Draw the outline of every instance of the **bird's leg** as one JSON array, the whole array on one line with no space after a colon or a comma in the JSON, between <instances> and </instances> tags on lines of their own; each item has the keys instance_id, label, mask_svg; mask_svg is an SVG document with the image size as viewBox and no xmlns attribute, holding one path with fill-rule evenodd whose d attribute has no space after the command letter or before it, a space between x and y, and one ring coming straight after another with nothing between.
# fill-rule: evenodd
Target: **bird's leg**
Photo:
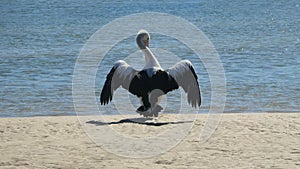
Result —
<instances>
[{"instance_id":1,"label":"bird's leg","mask_svg":"<svg viewBox=\"0 0 300 169\"><path fill-rule=\"evenodd\" d=\"M149 96L149 98L151 106L151 116L153 117L157 117L159 112L163 109L159 104L160 100L159 102L161 96L165 94L162 90L158 89L153 89L155 90L152 90Z\"/></svg>"},{"instance_id":2,"label":"bird's leg","mask_svg":"<svg viewBox=\"0 0 300 169\"><path fill-rule=\"evenodd\" d=\"M158 117L158 113L162 110L164 109L159 105L157 104L154 109L153 111L153 115L154 117Z\"/></svg>"},{"instance_id":3,"label":"bird's leg","mask_svg":"<svg viewBox=\"0 0 300 169\"><path fill-rule=\"evenodd\" d=\"M151 109L151 105L149 101L148 95L144 96L142 96L142 99L143 105L138 108L137 111L138 112L144 112L148 110L150 107Z\"/></svg>"}]
</instances>

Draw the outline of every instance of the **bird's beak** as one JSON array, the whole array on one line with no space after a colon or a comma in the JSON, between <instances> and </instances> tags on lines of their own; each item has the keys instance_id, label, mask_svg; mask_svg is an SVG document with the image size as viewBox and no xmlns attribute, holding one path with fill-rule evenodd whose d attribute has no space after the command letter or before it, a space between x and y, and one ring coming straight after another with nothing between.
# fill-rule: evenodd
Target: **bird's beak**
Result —
<instances>
[{"instance_id":1,"label":"bird's beak","mask_svg":"<svg viewBox=\"0 0 300 169\"><path fill-rule=\"evenodd\" d=\"M149 41L148 40L144 40L144 43L146 47L149 47Z\"/></svg>"}]
</instances>

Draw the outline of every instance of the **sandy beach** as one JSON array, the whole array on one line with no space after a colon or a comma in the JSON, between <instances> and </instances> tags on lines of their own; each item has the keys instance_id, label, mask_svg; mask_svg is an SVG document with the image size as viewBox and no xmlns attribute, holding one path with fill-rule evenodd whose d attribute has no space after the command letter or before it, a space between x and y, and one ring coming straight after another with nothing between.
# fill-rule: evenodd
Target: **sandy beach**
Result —
<instances>
[{"instance_id":1,"label":"sandy beach","mask_svg":"<svg viewBox=\"0 0 300 169\"><path fill-rule=\"evenodd\" d=\"M132 168L233 168L300 168L300 113L250 113L248 114L223 114L217 129L209 139L203 144L199 144L199 135L206 119L206 115L199 115L193 123L192 128L183 139L180 143L168 151L156 156L145 158L134 158L124 157L108 152L91 140L89 136L85 133L76 116L35 117L15 118L0 118L0 149L1 153L0 158L0 168ZM143 137L148 134L154 134L182 124L174 122L174 115L166 115L162 116L164 123L157 123L163 125L144 125L143 123L126 121L123 116L105 116L105 122L102 123L97 117L87 117L87 123L93 128L101 130L102 127L110 127L116 132L122 133L127 136L129 135L136 138ZM171 120L174 123L166 123ZM142 130L143 135L139 135Z\"/></svg>"}]
</instances>

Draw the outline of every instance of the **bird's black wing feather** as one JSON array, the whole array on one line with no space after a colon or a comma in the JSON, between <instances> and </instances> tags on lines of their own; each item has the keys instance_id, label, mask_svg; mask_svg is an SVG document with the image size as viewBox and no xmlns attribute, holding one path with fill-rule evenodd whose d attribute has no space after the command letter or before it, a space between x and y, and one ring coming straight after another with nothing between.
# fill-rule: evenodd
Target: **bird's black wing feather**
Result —
<instances>
[{"instance_id":1,"label":"bird's black wing feather","mask_svg":"<svg viewBox=\"0 0 300 169\"><path fill-rule=\"evenodd\" d=\"M100 101L101 105L104 104L104 105L111 101L113 97L113 92L118 88L119 88L121 85L124 89L129 90L129 85L132 79L135 75L137 72L137 71L128 65L125 61L120 60L116 62L106 77L106 80L102 89L102 91L100 95Z\"/></svg>"}]
</instances>

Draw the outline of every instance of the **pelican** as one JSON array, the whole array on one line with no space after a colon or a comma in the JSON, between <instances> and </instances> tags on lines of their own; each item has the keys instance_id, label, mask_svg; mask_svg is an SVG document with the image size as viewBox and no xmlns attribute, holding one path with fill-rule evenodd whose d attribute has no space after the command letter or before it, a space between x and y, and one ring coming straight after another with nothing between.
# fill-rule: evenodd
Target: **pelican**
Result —
<instances>
[{"instance_id":1,"label":"pelican","mask_svg":"<svg viewBox=\"0 0 300 169\"><path fill-rule=\"evenodd\" d=\"M143 53L145 58L145 65L141 71L135 69L122 60L116 61L107 76L100 97L101 106L107 104L112 100L114 91L121 87L127 90L132 94L140 98L142 105L137 108L136 112L145 117L158 117L158 114L163 108L159 105L160 97L175 89L182 87L187 94L188 103L195 108L201 106L201 98L197 75L192 64L189 60L183 60L166 70L163 69L155 56L149 48L150 34L145 30L140 30L137 34L136 39L136 43Z\"/></svg>"}]
</instances>

